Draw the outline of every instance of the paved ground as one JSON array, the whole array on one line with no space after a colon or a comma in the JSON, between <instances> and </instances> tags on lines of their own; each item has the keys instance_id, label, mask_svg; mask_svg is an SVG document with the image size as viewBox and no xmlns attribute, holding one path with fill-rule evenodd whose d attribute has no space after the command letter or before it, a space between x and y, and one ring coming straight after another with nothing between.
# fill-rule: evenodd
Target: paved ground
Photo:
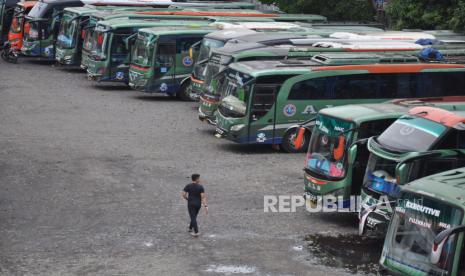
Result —
<instances>
[{"instance_id":1,"label":"paved ground","mask_svg":"<svg viewBox=\"0 0 465 276\"><path fill-rule=\"evenodd\" d=\"M305 246L304 235L315 233L355 233L355 219L346 215L311 215L302 210L292 214L272 214L263 212L263 195L300 195L303 190L303 156L275 152L267 147L249 147L239 146L214 138L212 128L197 121L196 103L179 102L166 97L148 96L120 87L95 87L81 72L52 68L49 64L25 62L13 66L0 60L0 275L228 275L232 274L269 275L326 275L345 274L351 271L323 266ZM192 172L199 172L204 178L209 199L210 215L200 215L201 238L195 239L186 234L187 216L185 203L180 200L179 194Z\"/></svg>"}]
</instances>

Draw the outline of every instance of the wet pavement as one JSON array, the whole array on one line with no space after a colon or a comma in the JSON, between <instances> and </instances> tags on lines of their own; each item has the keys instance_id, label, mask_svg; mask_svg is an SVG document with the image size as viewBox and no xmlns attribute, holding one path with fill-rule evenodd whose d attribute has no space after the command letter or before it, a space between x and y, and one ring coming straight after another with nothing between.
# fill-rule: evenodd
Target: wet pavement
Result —
<instances>
[{"instance_id":1,"label":"wet pavement","mask_svg":"<svg viewBox=\"0 0 465 276\"><path fill-rule=\"evenodd\" d=\"M41 62L23 62L13 65L0 62L0 275L340 275L373 273L380 253L371 242L356 239L357 228L355 216L348 214L311 214L300 208L294 213L265 213L263 209L263 195L302 195L304 154L286 154L274 151L266 146L240 146L215 138L213 129L197 120L196 103L181 102L167 97L142 94L117 85L96 85L86 80L85 74L53 67ZM195 171L202 175L209 200L210 213L199 217L201 237L191 238L186 231L188 218L185 203L180 200L180 191Z\"/></svg>"}]
</instances>

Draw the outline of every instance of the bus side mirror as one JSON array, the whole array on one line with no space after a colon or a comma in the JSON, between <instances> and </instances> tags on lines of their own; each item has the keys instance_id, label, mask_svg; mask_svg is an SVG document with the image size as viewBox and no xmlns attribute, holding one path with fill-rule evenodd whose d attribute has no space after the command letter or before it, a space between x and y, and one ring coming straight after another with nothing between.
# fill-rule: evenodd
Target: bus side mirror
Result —
<instances>
[{"instance_id":1,"label":"bus side mirror","mask_svg":"<svg viewBox=\"0 0 465 276\"><path fill-rule=\"evenodd\" d=\"M358 144L354 144L349 148L348 155L348 162L349 164L353 164L355 161L357 153L358 148Z\"/></svg>"},{"instance_id":2,"label":"bus side mirror","mask_svg":"<svg viewBox=\"0 0 465 276\"><path fill-rule=\"evenodd\" d=\"M462 226L457 226L443 231L440 233L435 237L430 255L430 262L433 264L437 264L440 260L441 255L443 247L445 243L450 236L454 234L461 233L465 232L465 225L460 225Z\"/></svg>"},{"instance_id":3,"label":"bus side mirror","mask_svg":"<svg viewBox=\"0 0 465 276\"><path fill-rule=\"evenodd\" d=\"M202 40L199 41L191 45L191 47L189 49L189 57L193 60L195 58L195 54L200 50L200 45L201 47Z\"/></svg>"},{"instance_id":4,"label":"bus side mirror","mask_svg":"<svg viewBox=\"0 0 465 276\"><path fill-rule=\"evenodd\" d=\"M396 183L399 185L404 185L407 180L407 171L408 164L406 163L399 163L396 167L395 173L396 177Z\"/></svg>"}]
</instances>

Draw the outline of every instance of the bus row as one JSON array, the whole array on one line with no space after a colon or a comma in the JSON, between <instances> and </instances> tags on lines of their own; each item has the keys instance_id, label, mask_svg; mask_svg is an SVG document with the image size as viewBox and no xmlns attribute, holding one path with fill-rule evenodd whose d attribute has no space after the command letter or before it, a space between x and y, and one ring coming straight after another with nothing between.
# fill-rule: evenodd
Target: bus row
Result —
<instances>
[{"instance_id":1,"label":"bus row","mask_svg":"<svg viewBox=\"0 0 465 276\"><path fill-rule=\"evenodd\" d=\"M305 136L311 133L304 169L305 197L310 206L322 206L325 197L337 198L337 206L348 209L351 199L361 196L361 208L359 212L359 234L385 236L385 242L380 263L384 269L405 275L464 275L465 242L463 233L465 229L465 95L459 96L395 100L382 103L347 105L322 109L313 119L301 124L294 144L300 147Z\"/></svg>"}]
</instances>

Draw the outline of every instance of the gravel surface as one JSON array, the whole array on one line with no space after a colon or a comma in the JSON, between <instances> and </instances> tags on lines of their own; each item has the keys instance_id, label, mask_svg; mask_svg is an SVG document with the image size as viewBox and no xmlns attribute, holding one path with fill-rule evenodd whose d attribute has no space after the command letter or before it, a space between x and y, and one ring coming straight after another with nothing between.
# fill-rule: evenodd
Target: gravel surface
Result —
<instances>
[{"instance_id":1,"label":"gravel surface","mask_svg":"<svg viewBox=\"0 0 465 276\"><path fill-rule=\"evenodd\" d=\"M294 213L263 213L263 195L300 195L303 191L303 154L286 154L264 147L236 145L214 137L213 128L200 122L197 117L197 104L177 101L168 97L147 95L116 85L100 85L87 81L83 72L56 68L46 63L25 61L13 66L0 60L0 275L342 275L351 272L341 268L331 268L320 264L306 247L304 237L311 233L352 234L356 232L355 216L340 214L328 215L308 213L301 209ZM199 217L201 237L191 238L186 231L188 219L185 203L180 200L180 192L194 171L202 175L209 200L210 213Z\"/></svg>"}]
</instances>

